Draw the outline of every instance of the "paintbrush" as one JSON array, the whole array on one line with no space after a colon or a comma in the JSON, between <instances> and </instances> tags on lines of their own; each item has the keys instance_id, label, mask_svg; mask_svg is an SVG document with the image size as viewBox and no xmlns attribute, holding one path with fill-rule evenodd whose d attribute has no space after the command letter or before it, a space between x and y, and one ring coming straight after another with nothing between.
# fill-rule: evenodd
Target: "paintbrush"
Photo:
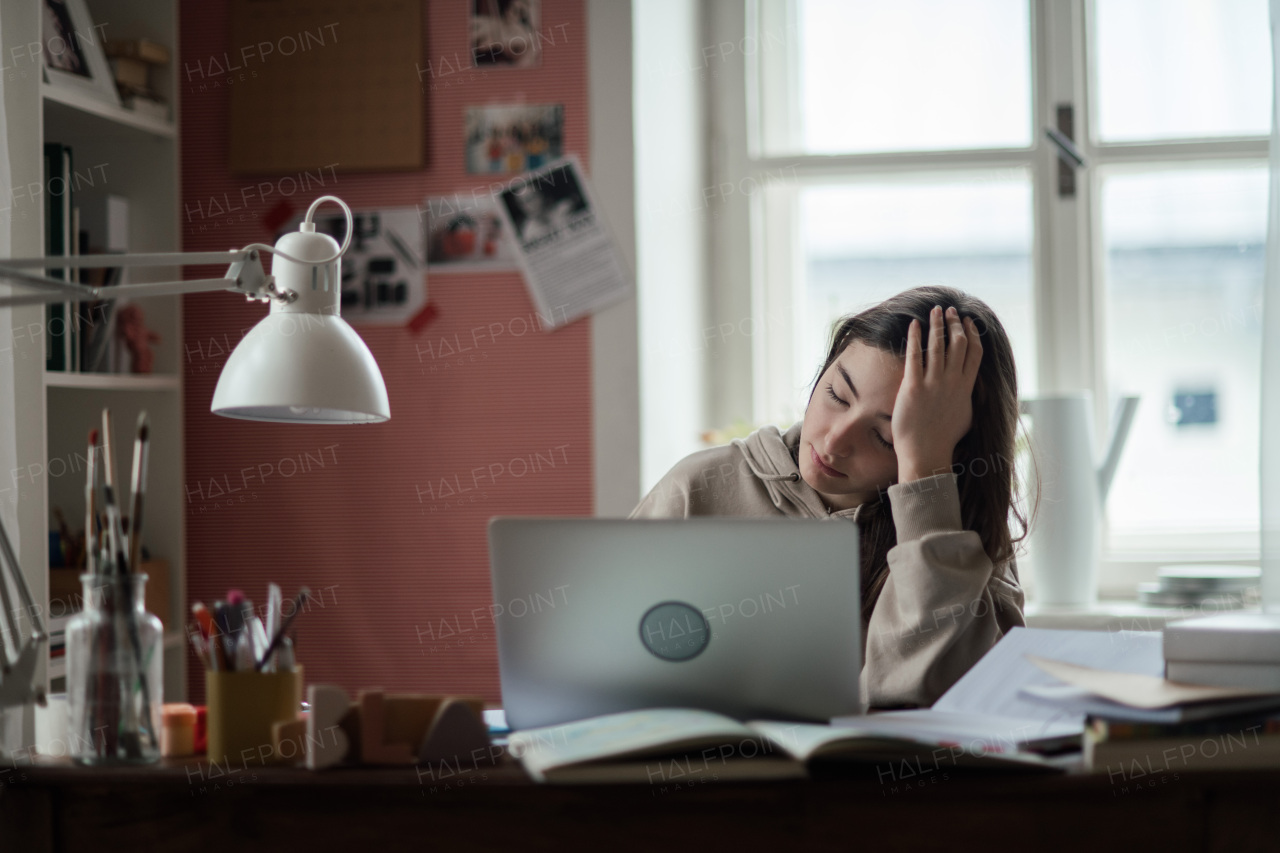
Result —
<instances>
[{"instance_id":1,"label":"paintbrush","mask_svg":"<svg viewBox=\"0 0 1280 853\"><path fill-rule=\"evenodd\" d=\"M108 567L117 573L124 574L128 572L127 558L125 553L126 543L123 533L120 506L116 495L113 446L111 442L112 431L109 409L103 408L104 434L104 504L107 516L109 540L108 555Z\"/></svg>"},{"instance_id":2,"label":"paintbrush","mask_svg":"<svg viewBox=\"0 0 1280 853\"><path fill-rule=\"evenodd\" d=\"M140 571L141 559L141 536L144 495L146 486L149 448L149 428L145 410L139 413L134 449L131 484L131 494L132 502L130 514L129 549L129 570L135 572Z\"/></svg>"},{"instance_id":3,"label":"paintbrush","mask_svg":"<svg viewBox=\"0 0 1280 853\"><path fill-rule=\"evenodd\" d=\"M85 573L97 574L97 544L95 531L96 517L96 483L97 477L96 454L98 433L98 429L91 429L88 438L88 453L86 465L85 503L86 509L85 552L86 564Z\"/></svg>"}]
</instances>

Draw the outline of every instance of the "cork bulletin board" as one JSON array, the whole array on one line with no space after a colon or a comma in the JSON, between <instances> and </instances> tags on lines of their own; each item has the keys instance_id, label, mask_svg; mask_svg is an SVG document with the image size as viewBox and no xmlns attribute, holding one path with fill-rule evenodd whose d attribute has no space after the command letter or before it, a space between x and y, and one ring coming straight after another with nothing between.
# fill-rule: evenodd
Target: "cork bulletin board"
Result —
<instances>
[{"instance_id":1,"label":"cork bulletin board","mask_svg":"<svg viewBox=\"0 0 1280 853\"><path fill-rule=\"evenodd\" d=\"M227 60L241 66L242 81L230 87L230 166L232 173L274 173L330 167L338 171L421 169L424 165L424 95L416 72L422 61L422 0L231 0Z\"/></svg>"}]
</instances>

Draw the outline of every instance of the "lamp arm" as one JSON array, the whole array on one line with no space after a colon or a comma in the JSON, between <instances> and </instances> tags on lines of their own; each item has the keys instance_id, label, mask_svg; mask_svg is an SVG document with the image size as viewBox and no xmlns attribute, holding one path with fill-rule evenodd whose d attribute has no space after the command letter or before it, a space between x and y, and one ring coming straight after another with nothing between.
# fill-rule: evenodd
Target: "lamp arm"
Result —
<instances>
[{"instance_id":1,"label":"lamp arm","mask_svg":"<svg viewBox=\"0 0 1280 853\"><path fill-rule=\"evenodd\" d=\"M0 628L4 633L0 638L0 714L7 708L25 704L33 699L41 705L45 704L44 691L35 678L41 645L48 639L38 608L35 604L2 522L0 522L0 591L6 613ZM11 574L22 607L14 609L8 591L8 578ZM31 633L25 637L20 634L21 611L25 611L32 624ZM0 756L4 755L4 744L0 742ZM10 656L8 649L13 646L16 654Z\"/></svg>"},{"instance_id":2,"label":"lamp arm","mask_svg":"<svg viewBox=\"0 0 1280 853\"><path fill-rule=\"evenodd\" d=\"M37 292L0 296L0 307L57 302L69 299L106 300L134 296L157 296L225 290L242 293L252 299L284 298L275 292L274 281L263 269L260 254L255 248L228 252L192 253L169 253L126 255L96 255L55 258L6 259L0 263L0 278L35 288ZM92 287L19 272L24 267L74 268L112 266L181 266L227 262L231 263L224 278L139 283L104 287Z\"/></svg>"},{"instance_id":3,"label":"lamp arm","mask_svg":"<svg viewBox=\"0 0 1280 853\"><path fill-rule=\"evenodd\" d=\"M252 243L242 249L225 252L92 255L6 259L0 265L0 280L8 280L38 289L36 293L0 296L0 308L22 305L58 302L73 298L89 300L108 300L126 296L156 296L225 290L244 293L249 299L293 301L298 295L276 292L273 277L266 274L261 264L260 252L270 252L297 264L323 266L339 260L349 248L353 230L353 215L348 205L336 196L326 195L316 199L307 210L300 230L314 232L313 215L324 201L333 201L343 208L346 220L346 232L342 243L333 257L317 260L302 260L263 243ZM183 266L225 263L231 264L223 279L200 279L172 282L128 284L102 288L19 272L23 268L52 269L149 266Z\"/></svg>"}]
</instances>

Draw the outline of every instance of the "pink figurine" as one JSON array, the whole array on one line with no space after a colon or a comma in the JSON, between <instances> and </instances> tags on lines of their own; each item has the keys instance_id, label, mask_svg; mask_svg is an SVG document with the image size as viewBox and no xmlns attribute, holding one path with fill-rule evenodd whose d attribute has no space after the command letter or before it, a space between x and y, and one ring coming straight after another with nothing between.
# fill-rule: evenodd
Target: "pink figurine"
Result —
<instances>
[{"instance_id":1,"label":"pink figurine","mask_svg":"<svg viewBox=\"0 0 1280 853\"><path fill-rule=\"evenodd\" d=\"M159 334L146 328L144 314L137 304L129 304L119 308L117 312L117 335L125 344L131 356L131 372L137 374L149 374L153 371L154 355L150 344L158 343L161 339Z\"/></svg>"}]
</instances>

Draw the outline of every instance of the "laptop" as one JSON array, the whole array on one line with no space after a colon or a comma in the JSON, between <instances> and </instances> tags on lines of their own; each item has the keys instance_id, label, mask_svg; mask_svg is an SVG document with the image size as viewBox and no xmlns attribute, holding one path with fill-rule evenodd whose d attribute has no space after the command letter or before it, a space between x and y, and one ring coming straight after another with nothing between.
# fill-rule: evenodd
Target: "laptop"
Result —
<instances>
[{"instance_id":1,"label":"laptop","mask_svg":"<svg viewBox=\"0 0 1280 853\"><path fill-rule=\"evenodd\" d=\"M660 520L494 518L489 525L492 582L503 701L508 725L514 729L552 725L599 715L651 707L692 707L720 712L736 718L826 721L835 716L859 713L860 604L858 529L853 523L820 520L711 518Z\"/></svg>"}]
</instances>

